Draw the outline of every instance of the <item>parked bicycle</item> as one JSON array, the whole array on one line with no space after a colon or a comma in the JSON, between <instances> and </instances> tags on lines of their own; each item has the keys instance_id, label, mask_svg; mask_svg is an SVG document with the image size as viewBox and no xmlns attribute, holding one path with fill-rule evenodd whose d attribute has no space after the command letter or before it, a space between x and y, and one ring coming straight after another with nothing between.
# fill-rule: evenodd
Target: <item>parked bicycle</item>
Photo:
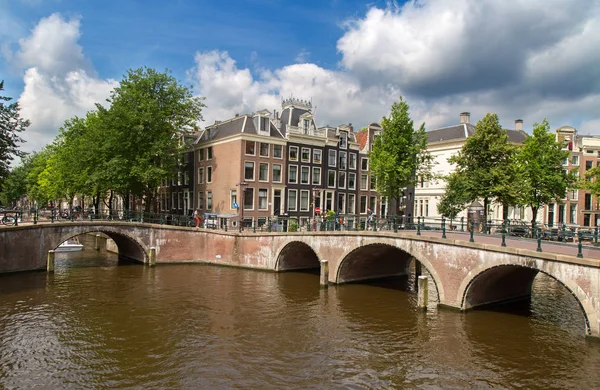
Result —
<instances>
[{"instance_id":1,"label":"parked bicycle","mask_svg":"<svg viewBox=\"0 0 600 390\"><path fill-rule=\"evenodd\" d=\"M3 225L10 226L16 225L17 219L17 217L15 216L4 214L1 219L1 222Z\"/></svg>"}]
</instances>

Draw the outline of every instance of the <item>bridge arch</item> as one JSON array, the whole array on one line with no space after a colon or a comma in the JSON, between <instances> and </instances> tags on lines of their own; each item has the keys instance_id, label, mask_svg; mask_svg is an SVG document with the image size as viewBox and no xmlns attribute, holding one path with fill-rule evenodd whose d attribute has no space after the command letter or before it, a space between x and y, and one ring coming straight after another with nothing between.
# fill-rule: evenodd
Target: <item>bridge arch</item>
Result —
<instances>
[{"instance_id":1,"label":"bridge arch","mask_svg":"<svg viewBox=\"0 0 600 390\"><path fill-rule=\"evenodd\" d=\"M410 263L413 259L419 262L430 274L438 294L438 302L444 302L444 290L437 273L432 264L423 256L415 256L407 250L401 247L388 242L373 242L353 248L347 251L341 256L337 270L335 274L335 283L339 284L364 280L371 280L391 276L395 276L408 275Z\"/></svg>"},{"instance_id":2,"label":"bridge arch","mask_svg":"<svg viewBox=\"0 0 600 390\"><path fill-rule=\"evenodd\" d=\"M598 334L598 314L592 303L591 298L587 296L577 282L571 279L565 279L551 271L546 270L536 266L531 262L524 264L504 262L502 264L486 265L481 265L472 270L462 282L458 292L460 296L461 310L465 311L478 307L490 304L514 301L531 296L531 290L534 279L540 273L544 274L555 280L565 288L575 299L584 316L586 334Z\"/></svg>"},{"instance_id":3,"label":"bridge arch","mask_svg":"<svg viewBox=\"0 0 600 390\"><path fill-rule=\"evenodd\" d=\"M119 257L139 262L146 263L148 262L148 255L149 249L135 236L119 229L108 227L91 226L89 227L79 227L73 231L66 232L59 236L57 242L51 242L52 249L56 249L62 243L74 237L85 234L94 233L103 233L114 241L117 247Z\"/></svg>"},{"instance_id":4,"label":"bridge arch","mask_svg":"<svg viewBox=\"0 0 600 390\"><path fill-rule=\"evenodd\" d=\"M292 240L284 245L278 252L275 265L275 271L285 271L309 269L315 269L320 267L320 260L317 254L309 244L300 240Z\"/></svg>"}]
</instances>

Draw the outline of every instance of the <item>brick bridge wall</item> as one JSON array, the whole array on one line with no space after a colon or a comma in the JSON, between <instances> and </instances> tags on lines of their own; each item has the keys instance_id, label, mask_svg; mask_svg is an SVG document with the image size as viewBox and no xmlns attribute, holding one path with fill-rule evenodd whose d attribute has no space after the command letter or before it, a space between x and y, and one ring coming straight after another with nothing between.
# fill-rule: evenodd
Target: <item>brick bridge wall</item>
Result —
<instances>
[{"instance_id":1,"label":"brick bridge wall","mask_svg":"<svg viewBox=\"0 0 600 390\"><path fill-rule=\"evenodd\" d=\"M368 232L282 233L243 234L157 225L105 222L101 223L61 223L0 229L0 273L28 270L44 269L47 251L55 248L68 238L90 232L103 232L114 240L119 250L119 255L146 263L150 248L156 247L157 263L194 262L221 264L276 271L319 267L319 260L329 260L329 280L333 283L342 283L407 273L410 262L416 259L427 269L437 290L440 304L464 310L487 304L530 296L532 279L541 271L562 283L577 299L585 316L587 333L600 337L600 266L599 261L511 248L420 236L409 233Z\"/></svg>"}]
</instances>

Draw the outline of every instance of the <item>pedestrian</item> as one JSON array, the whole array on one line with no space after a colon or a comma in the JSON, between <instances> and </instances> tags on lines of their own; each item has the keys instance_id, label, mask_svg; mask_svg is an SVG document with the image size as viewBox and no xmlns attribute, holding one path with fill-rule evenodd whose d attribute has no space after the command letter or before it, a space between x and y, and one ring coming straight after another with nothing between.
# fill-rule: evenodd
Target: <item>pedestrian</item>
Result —
<instances>
[{"instance_id":1,"label":"pedestrian","mask_svg":"<svg viewBox=\"0 0 600 390\"><path fill-rule=\"evenodd\" d=\"M194 219L196 223L196 226L194 227L199 228L200 226L200 217L198 209L195 209L193 216Z\"/></svg>"}]
</instances>

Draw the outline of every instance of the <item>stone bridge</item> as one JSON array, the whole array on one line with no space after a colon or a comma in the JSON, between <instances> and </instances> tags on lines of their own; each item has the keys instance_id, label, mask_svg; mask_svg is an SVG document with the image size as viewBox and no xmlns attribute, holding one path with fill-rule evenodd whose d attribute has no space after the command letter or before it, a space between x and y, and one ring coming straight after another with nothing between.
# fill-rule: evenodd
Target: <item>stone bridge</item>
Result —
<instances>
[{"instance_id":1,"label":"stone bridge","mask_svg":"<svg viewBox=\"0 0 600 390\"><path fill-rule=\"evenodd\" d=\"M585 320L585 327L589 335L600 337L600 262L591 255L582 258L494 244L471 243L464 239L419 236L412 232L329 232L273 233L229 232L137 223L111 222L80 222L31 225L0 229L0 273L30 270L45 269L47 253L69 238L82 234L98 232L104 233L114 240L120 256L147 264L153 262L154 252L156 263L179 263L183 262L210 263L274 271L284 271L319 268L322 260L328 260L329 268L328 281L335 284L355 282L408 274L411 261L416 261L427 270L437 290L438 304L462 310L529 297L534 277L541 272L557 280L571 292L581 307Z\"/></svg>"}]
</instances>

